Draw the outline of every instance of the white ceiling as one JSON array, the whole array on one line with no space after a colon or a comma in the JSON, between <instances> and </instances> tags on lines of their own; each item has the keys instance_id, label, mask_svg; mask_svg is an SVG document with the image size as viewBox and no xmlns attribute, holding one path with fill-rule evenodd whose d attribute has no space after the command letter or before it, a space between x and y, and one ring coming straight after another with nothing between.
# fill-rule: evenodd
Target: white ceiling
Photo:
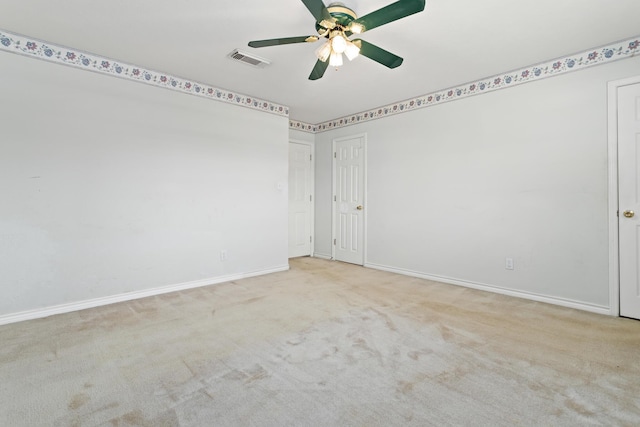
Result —
<instances>
[{"instance_id":1,"label":"white ceiling","mask_svg":"<svg viewBox=\"0 0 640 427\"><path fill-rule=\"evenodd\" d=\"M426 11L366 32L361 38L403 57L403 66L390 70L364 57L348 62L337 71L330 68L322 79L310 82L308 76L316 61L314 53L319 43L278 46L255 49L246 46L252 40L315 34L315 20L300 0L172 0L0 0L0 29L70 47L289 106L292 119L314 124L392 103L639 35L640 0L427 0ZM236 47L270 60L272 64L265 69L257 69L225 58ZM394 0L342 0L361 16L387 5Z\"/></svg>"}]
</instances>

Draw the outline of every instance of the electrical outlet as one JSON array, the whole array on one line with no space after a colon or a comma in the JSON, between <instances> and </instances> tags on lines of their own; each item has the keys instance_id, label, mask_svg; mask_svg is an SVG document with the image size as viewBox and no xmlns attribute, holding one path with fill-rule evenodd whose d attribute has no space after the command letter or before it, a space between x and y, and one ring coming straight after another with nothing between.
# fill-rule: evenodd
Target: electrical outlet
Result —
<instances>
[{"instance_id":1,"label":"electrical outlet","mask_svg":"<svg viewBox=\"0 0 640 427\"><path fill-rule=\"evenodd\" d=\"M514 270L514 265L513 258L506 258L505 261L505 269L510 270Z\"/></svg>"},{"instance_id":2,"label":"electrical outlet","mask_svg":"<svg viewBox=\"0 0 640 427\"><path fill-rule=\"evenodd\" d=\"M220 261L226 261L228 257L228 254L226 249L224 249L220 251Z\"/></svg>"}]
</instances>

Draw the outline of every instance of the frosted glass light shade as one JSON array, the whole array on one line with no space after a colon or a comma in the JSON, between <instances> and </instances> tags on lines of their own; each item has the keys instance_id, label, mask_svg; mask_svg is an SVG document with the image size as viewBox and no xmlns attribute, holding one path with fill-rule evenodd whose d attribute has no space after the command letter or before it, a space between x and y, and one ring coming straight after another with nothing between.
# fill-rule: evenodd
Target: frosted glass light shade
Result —
<instances>
[{"instance_id":1,"label":"frosted glass light shade","mask_svg":"<svg viewBox=\"0 0 640 427\"><path fill-rule=\"evenodd\" d=\"M322 45L316 52L316 55L319 60L323 62L326 62L329 58L331 54L331 43L332 42L328 41Z\"/></svg>"},{"instance_id":2,"label":"frosted glass light shade","mask_svg":"<svg viewBox=\"0 0 640 427\"><path fill-rule=\"evenodd\" d=\"M341 35L336 35L331 39L331 43L333 51L340 54L344 53L346 48L347 48L347 42L345 38Z\"/></svg>"},{"instance_id":3,"label":"frosted glass light shade","mask_svg":"<svg viewBox=\"0 0 640 427\"><path fill-rule=\"evenodd\" d=\"M359 54L360 50L360 48L353 43L352 42L348 42L347 46L344 53L345 53L350 62L351 61L356 58Z\"/></svg>"},{"instance_id":4,"label":"frosted glass light shade","mask_svg":"<svg viewBox=\"0 0 640 427\"><path fill-rule=\"evenodd\" d=\"M362 25L358 23L353 22L349 27L349 29L352 33L356 34L360 34L362 33L364 29Z\"/></svg>"},{"instance_id":5,"label":"frosted glass light shade","mask_svg":"<svg viewBox=\"0 0 640 427\"><path fill-rule=\"evenodd\" d=\"M339 67L343 65L342 53L332 52L330 58L330 66L332 66Z\"/></svg>"}]
</instances>

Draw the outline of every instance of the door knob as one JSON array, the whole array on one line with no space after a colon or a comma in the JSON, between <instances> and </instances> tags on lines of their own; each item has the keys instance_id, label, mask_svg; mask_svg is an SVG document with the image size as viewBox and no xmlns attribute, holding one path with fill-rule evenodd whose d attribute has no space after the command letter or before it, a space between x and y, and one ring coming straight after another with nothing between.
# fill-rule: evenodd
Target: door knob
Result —
<instances>
[{"instance_id":1,"label":"door knob","mask_svg":"<svg viewBox=\"0 0 640 427\"><path fill-rule=\"evenodd\" d=\"M633 212L635 211L627 210L623 212L623 214L626 218L630 218L634 217L635 213Z\"/></svg>"},{"instance_id":2,"label":"door knob","mask_svg":"<svg viewBox=\"0 0 640 427\"><path fill-rule=\"evenodd\" d=\"M360 205L355 208L358 210L363 210L363 206L361 205Z\"/></svg>"}]
</instances>

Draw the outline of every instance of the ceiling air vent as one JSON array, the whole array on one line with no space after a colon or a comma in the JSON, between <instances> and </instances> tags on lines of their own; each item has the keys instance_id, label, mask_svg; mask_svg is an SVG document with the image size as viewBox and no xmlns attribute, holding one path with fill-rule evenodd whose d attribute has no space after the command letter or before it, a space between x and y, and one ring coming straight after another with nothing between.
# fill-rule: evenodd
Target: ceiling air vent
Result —
<instances>
[{"instance_id":1,"label":"ceiling air vent","mask_svg":"<svg viewBox=\"0 0 640 427\"><path fill-rule=\"evenodd\" d=\"M235 48L228 56L230 58L235 61L236 61L256 67L263 68L271 63L267 60L260 57L242 52Z\"/></svg>"}]
</instances>

